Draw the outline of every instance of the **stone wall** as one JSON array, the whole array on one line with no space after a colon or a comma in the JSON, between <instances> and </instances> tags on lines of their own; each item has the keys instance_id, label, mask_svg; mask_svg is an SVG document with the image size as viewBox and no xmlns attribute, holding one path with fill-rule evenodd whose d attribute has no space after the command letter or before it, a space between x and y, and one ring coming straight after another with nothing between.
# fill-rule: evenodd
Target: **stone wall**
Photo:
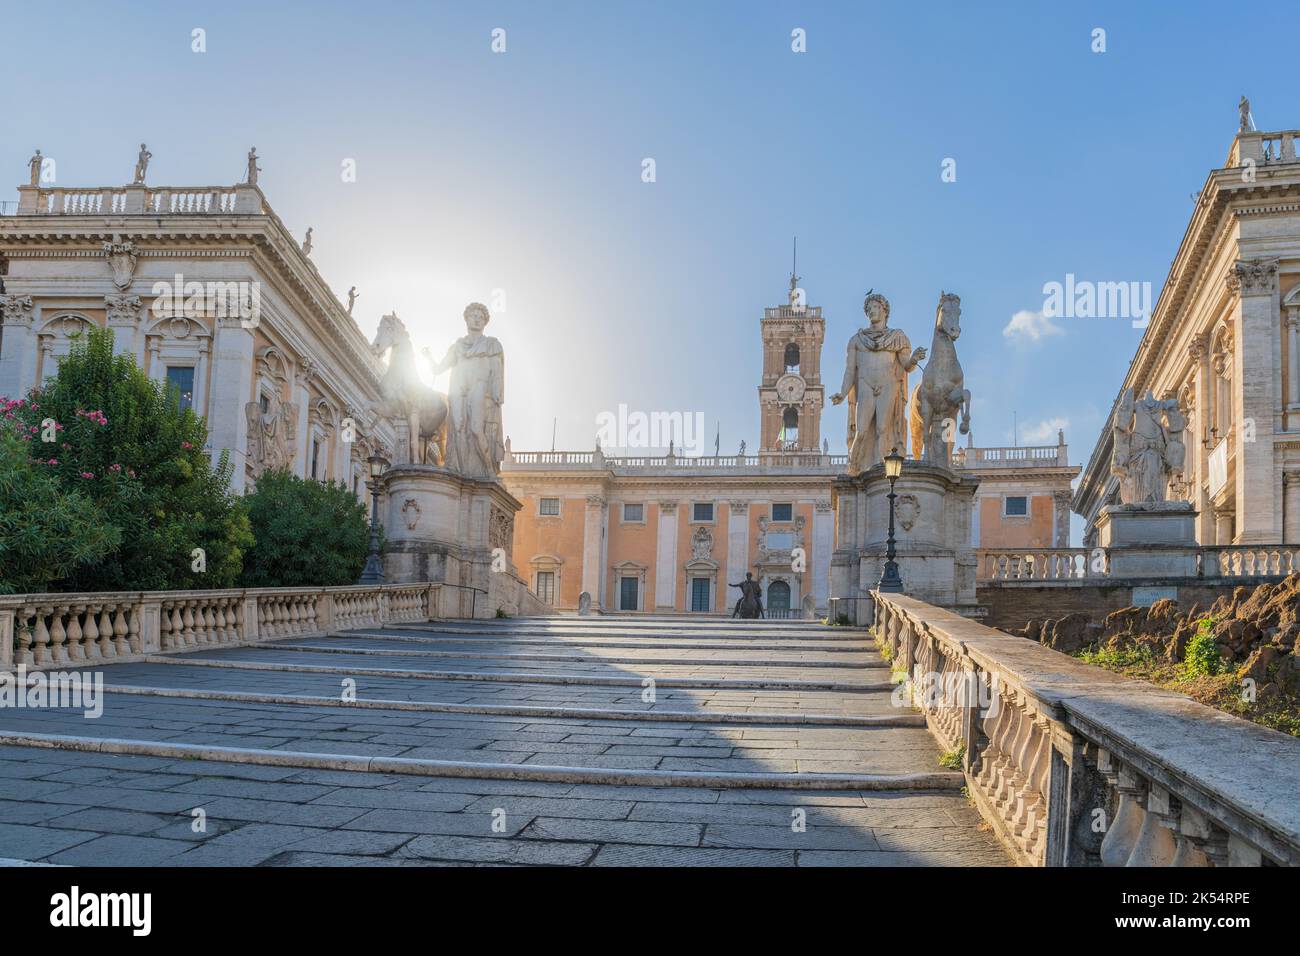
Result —
<instances>
[{"instance_id":1,"label":"stone wall","mask_svg":"<svg viewBox=\"0 0 1300 956\"><path fill-rule=\"evenodd\" d=\"M1247 580L1232 578L1117 579L1111 578L1077 581L984 582L977 587L977 604L988 611L979 621L987 626L1004 630L1018 630L1034 619L1059 618L1072 613L1084 614L1099 625L1110 612L1140 603L1151 604L1152 600L1135 601L1134 590L1143 598L1142 589L1153 589L1144 596L1175 597L1181 609L1186 610L1198 603L1203 609L1243 584L1252 587L1261 583L1275 583L1284 579L1281 575L1253 577Z\"/></svg>"}]
</instances>

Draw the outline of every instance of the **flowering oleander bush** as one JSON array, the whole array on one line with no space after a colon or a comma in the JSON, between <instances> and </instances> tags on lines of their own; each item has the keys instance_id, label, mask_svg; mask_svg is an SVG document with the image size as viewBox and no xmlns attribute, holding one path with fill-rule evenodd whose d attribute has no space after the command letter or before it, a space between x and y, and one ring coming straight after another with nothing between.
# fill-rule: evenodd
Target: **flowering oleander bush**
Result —
<instances>
[{"instance_id":1,"label":"flowering oleander bush","mask_svg":"<svg viewBox=\"0 0 1300 956\"><path fill-rule=\"evenodd\" d=\"M305 480L284 471L270 471L258 477L256 491L243 499L257 545L246 554L242 582L247 587L335 586L356 583L368 553L369 533L366 509L344 485Z\"/></svg>"},{"instance_id":2,"label":"flowering oleander bush","mask_svg":"<svg viewBox=\"0 0 1300 956\"><path fill-rule=\"evenodd\" d=\"M230 467L224 456L214 468L203 448L207 439L205 422L189 409L180 409L177 394L147 377L128 355L114 356L110 331L94 329L75 340L56 375L23 399L3 401L0 418L15 448L26 448L31 468L42 475L55 499L50 507L80 508L83 501L93 506L113 541L100 551L85 550L51 582L51 589L77 591L128 589L149 590L232 587L238 579L246 549L253 543L246 514L229 490ZM0 534L0 553L32 534L27 525L7 520ZM14 590L26 589L5 576L0 586Z\"/></svg>"}]
</instances>

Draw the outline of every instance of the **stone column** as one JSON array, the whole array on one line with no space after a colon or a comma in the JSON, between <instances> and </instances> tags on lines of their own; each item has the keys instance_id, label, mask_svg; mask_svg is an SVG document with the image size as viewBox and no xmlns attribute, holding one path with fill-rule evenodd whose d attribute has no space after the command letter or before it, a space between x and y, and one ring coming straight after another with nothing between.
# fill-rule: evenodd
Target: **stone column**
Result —
<instances>
[{"instance_id":1,"label":"stone column","mask_svg":"<svg viewBox=\"0 0 1300 956\"><path fill-rule=\"evenodd\" d=\"M819 610L828 607L830 591L831 558L834 547L835 517L829 498L815 501L811 539L812 547L808 566L812 573L812 585L810 591Z\"/></svg>"},{"instance_id":2,"label":"stone column","mask_svg":"<svg viewBox=\"0 0 1300 956\"><path fill-rule=\"evenodd\" d=\"M742 580L748 567L748 512L749 502L742 500L731 500L728 505L727 547L725 571L727 581L719 583L719 587L726 587L725 599L722 607L734 607L741 596L740 589L729 586Z\"/></svg>"},{"instance_id":3,"label":"stone column","mask_svg":"<svg viewBox=\"0 0 1300 956\"><path fill-rule=\"evenodd\" d=\"M252 399L254 344L253 330L241 326L238 318L219 318L216 324L209 407L212 413L208 420L214 464L223 450L228 450L233 471L231 485L235 493L243 493L247 458L247 420L244 405Z\"/></svg>"},{"instance_id":4,"label":"stone column","mask_svg":"<svg viewBox=\"0 0 1300 956\"><path fill-rule=\"evenodd\" d=\"M35 378L39 349L33 327L34 319L34 305L31 296L15 295L0 295L0 316L3 320L3 349L0 353L0 395L15 399L24 396L28 389L37 384Z\"/></svg>"},{"instance_id":5,"label":"stone column","mask_svg":"<svg viewBox=\"0 0 1300 956\"><path fill-rule=\"evenodd\" d=\"M657 535L655 610L675 610L677 559L677 501L660 501L658 505L659 511L659 519Z\"/></svg>"},{"instance_id":6,"label":"stone column","mask_svg":"<svg viewBox=\"0 0 1300 956\"><path fill-rule=\"evenodd\" d=\"M1224 508L1213 508L1213 515L1215 532L1214 537L1214 544L1224 546L1233 544L1234 530L1234 515L1232 511Z\"/></svg>"},{"instance_id":7,"label":"stone column","mask_svg":"<svg viewBox=\"0 0 1300 956\"><path fill-rule=\"evenodd\" d=\"M310 409L310 384L316 372L314 364L307 358L300 361L298 373L291 387L290 399L297 407L297 435L292 450L295 460L291 467L294 473L306 479L310 476L310 447L312 428Z\"/></svg>"},{"instance_id":8,"label":"stone column","mask_svg":"<svg viewBox=\"0 0 1300 956\"><path fill-rule=\"evenodd\" d=\"M1300 544L1300 469L1292 469L1283 474L1284 490L1284 533L1283 542L1287 544Z\"/></svg>"},{"instance_id":9,"label":"stone column","mask_svg":"<svg viewBox=\"0 0 1300 956\"><path fill-rule=\"evenodd\" d=\"M1300 306L1291 306L1286 317L1288 376L1287 383L1286 406L1288 413L1288 427L1293 431L1300 423Z\"/></svg>"},{"instance_id":10,"label":"stone column","mask_svg":"<svg viewBox=\"0 0 1300 956\"><path fill-rule=\"evenodd\" d=\"M601 495L587 495L584 516L583 559L582 570L582 590L590 594L592 611L598 611L603 608L604 582L606 575L602 560L604 537L604 520L607 500Z\"/></svg>"},{"instance_id":11,"label":"stone column","mask_svg":"<svg viewBox=\"0 0 1300 956\"><path fill-rule=\"evenodd\" d=\"M1281 512L1273 448L1275 415L1280 406L1280 356L1276 345L1279 309L1277 280L1278 264L1276 259L1238 260L1228 278L1229 286L1238 296L1239 321L1233 323L1236 333L1233 373L1234 385L1232 397L1236 430L1236 539L1243 544L1276 543L1281 537Z\"/></svg>"},{"instance_id":12,"label":"stone column","mask_svg":"<svg viewBox=\"0 0 1300 956\"><path fill-rule=\"evenodd\" d=\"M1195 410L1194 421L1195 432L1184 437L1191 474L1187 476L1192 482L1191 502L1198 512L1197 523L1197 540L1203 544L1214 541L1214 521L1211 503L1205 493L1204 484L1208 475L1210 448L1206 445L1213 413L1211 391L1211 364L1208 332L1194 336L1187 352L1195 367L1193 401Z\"/></svg>"},{"instance_id":13,"label":"stone column","mask_svg":"<svg viewBox=\"0 0 1300 956\"><path fill-rule=\"evenodd\" d=\"M1053 546L1059 548L1065 548L1069 547L1071 513L1070 506L1072 496L1070 492L1057 491L1053 494L1054 508L1054 527Z\"/></svg>"}]
</instances>

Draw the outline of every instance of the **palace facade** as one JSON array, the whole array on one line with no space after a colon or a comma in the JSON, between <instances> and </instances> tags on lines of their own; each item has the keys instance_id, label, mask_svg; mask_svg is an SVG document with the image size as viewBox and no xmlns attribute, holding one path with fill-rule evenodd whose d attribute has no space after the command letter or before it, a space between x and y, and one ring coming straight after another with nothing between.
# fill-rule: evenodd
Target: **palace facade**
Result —
<instances>
[{"instance_id":1,"label":"palace facade","mask_svg":"<svg viewBox=\"0 0 1300 956\"><path fill-rule=\"evenodd\" d=\"M770 616L825 616L828 606L831 560L835 539L832 482L847 466L847 455L828 455L820 427L825 395L821 364L826 322L819 307L801 305L803 292L792 288L788 304L766 309L757 326L762 359L758 385L760 443L756 453L727 456L612 456L600 450L573 452L507 452L501 479L524 507L515 520L513 562L540 599L562 610L576 610L589 600L591 609L608 613L636 612L729 614L741 595L736 586L749 571L759 580ZM956 449L954 467L981 480L971 520L975 548L1049 548L1069 545L1071 483L1080 469L1071 465L1062 433L1055 446Z\"/></svg>"},{"instance_id":2,"label":"palace facade","mask_svg":"<svg viewBox=\"0 0 1300 956\"><path fill-rule=\"evenodd\" d=\"M1169 498L1189 501L1197 511L1197 539L1202 546L1300 543L1300 165L1295 150L1300 131L1261 132L1242 128L1235 137L1223 167L1210 171L1137 351L1119 391L1176 400L1187 421L1185 468L1170 481ZM1118 480L1110 473L1114 408L1086 467L1071 506L1088 521L1084 544L1093 546L1100 509L1118 501Z\"/></svg>"},{"instance_id":3,"label":"palace facade","mask_svg":"<svg viewBox=\"0 0 1300 956\"><path fill-rule=\"evenodd\" d=\"M16 212L0 216L0 395L18 397L53 373L74 337L91 325L113 330L115 352L131 355L148 376L176 387L183 403L207 419L212 459L229 455L236 491L250 487L263 468L287 466L299 476L340 482L365 496L365 459L374 449L395 447L393 430L372 411L384 367L300 244L290 234L254 183L223 187L156 187L138 183L126 186L78 189L34 185L20 186Z\"/></svg>"}]
</instances>

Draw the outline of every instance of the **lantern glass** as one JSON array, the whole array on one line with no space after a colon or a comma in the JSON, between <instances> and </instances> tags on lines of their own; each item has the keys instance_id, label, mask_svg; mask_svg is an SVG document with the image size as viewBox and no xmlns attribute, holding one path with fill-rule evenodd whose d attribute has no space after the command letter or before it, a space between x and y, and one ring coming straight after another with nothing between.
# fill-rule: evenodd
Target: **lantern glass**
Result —
<instances>
[{"instance_id":1,"label":"lantern glass","mask_svg":"<svg viewBox=\"0 0 1300 956\"><path fill-rule=\"evenodd\" d=\"M371 478L377 478L382 474L386 462L381 456L372 456L368 459Z\"/></svg>"},{"instance_id":2,"label":"lantern glass","mask_svg":"<svg viewBox=\"0 0 1300 956\"><path fill-rule=\"evenodd\" d=\"M890 479L897 479L901 474L903 461L903 457L897 453L897 449L893 449L890 454L884 458L884 464L886 477Z\"/></svg>"}]
</instances>

